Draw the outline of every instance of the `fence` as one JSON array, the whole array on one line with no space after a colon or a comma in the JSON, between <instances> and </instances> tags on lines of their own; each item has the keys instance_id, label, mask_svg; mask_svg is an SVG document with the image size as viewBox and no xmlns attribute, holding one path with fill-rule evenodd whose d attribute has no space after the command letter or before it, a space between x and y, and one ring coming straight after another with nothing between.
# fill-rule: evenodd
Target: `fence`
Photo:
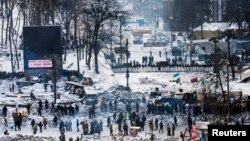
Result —
<instances>
[{"instance_id":1,"label":"fence","mask_svg":"<svg viewBox=\"0 0 250 141\"><path fill-rule=\"evenodd\" d=\"M205 72L203 73L211 72L213 71L213 67L209 66L170 66L166 67L130 67L128 68L130 73L147 72ZM125 73L127 69L126 67L118 67L116 68L112 68L113 72L116 73Z\"/></svg>"}]
</instances>

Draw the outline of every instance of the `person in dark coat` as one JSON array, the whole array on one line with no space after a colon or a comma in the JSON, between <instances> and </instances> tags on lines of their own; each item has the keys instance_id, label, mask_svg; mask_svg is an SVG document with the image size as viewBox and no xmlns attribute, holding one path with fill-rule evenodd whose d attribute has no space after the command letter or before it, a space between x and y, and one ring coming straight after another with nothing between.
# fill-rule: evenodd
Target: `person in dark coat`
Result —
<instances>
[{"instance_id":1,"label":"person in dark coat","mask_svg":"<svg viewBox=\"0 0 250 141\"><path fill-rule=\"evenodd\" d=\"M30 94L31 100L36 100L36 98L33 92L33 89Z\"/></svg>"},{"instance_id":2,"label":"person in dark coat","mask_svg":"<svg viewBox=\"0 0 250 141\"><path fill-rule=\"evenodd\" d=\"M42 129L43 125L42 122L39 122L38 127L39 125L40 133L42 133Z\"/></svg>"},{"instance_id":3,"label":"person in dark coat","mask_svg":"<svg viewBox=\"0 0 250 141\"><path fill-rule=\"evenodd\" d=\"M42 110L39 106L38 111L38 115L41 116L42 116Z\"/></svg>"},{"instance_id":4,"label":"person in dark coat","mask_svg":"<svg viewBox=\"0 0 250 141\"><path fill-rule=\"evenodd\" d=\"M114 112L113 117L114 120L116 120L117 114L118 113Z\"/></svg>"},{"instance_id":5,"label":"person in dark coat","mask_svg":"<svg viewBox=\"0 0 250 141\"><path fill-rule=\"evenodd\" d=\"M57 126L58 119L57 116L54 116L53 120L54 126Z\"/></svg>"},{"instance_id":6,"label":"person in dark coat","mask_svg":"<svg viewBox=\"0 0 250 141\"><path fill-rule=\"evenodd\" d=\"M176 125L172 124L172 136L175 136L175 126Z\"/></svg>"},{"instance_id":7,"label":"person in dark coat","mask_svg":"<svg viewBox=\"0 0 250 141\"><path fill-rule=\"evenodd\" d=\"M39 103L39 108L43 109L42 108L42 102L40 98Z\"/></svg>"},{"instance_id":8,"label":"person in dark coat","mask_svg":"<svg viewBox=\"0 0 250 141\"><path fill-rule=\"evenodd\" d=\"M80 124L78 119L77 118L76 124L77 128L77 132L79 132L79 126Z\"/></svg>"},{"instance_id":9,"label":"person in dark coat","mask_svg":"<svg viewBox=\"0 0 250 141\"><path fill-rule=\"evenodd\" d=\"M177 118L175 114L174 119L175 126L179 126L177 124Z\"/></svg>"},{"instance_id":10,"label":"person in dark coat","mask_svg":"<svg viewBox=\"0 0 250 141\"><path fill-rule=\"evenodd\" d=\"M79 106L77 105L75 105L75 110L77 115L79 112Z\"/></svg>"},{"instance_id":11,"label":"person in dark coat","mask_svg":"<svg viewBox=\"0 0 250 141\"><path fill-rule=\"evenodd\" d=\"M14 92L15 88L14 83L12 83L12 92Z\"/></svg>"},{"instance_id":12,"label":"person in dark coat","mask_svg":"<svg viewBox=\"0 0 250 141\"><path fill-rule=\"evenodd\" d=\"M108 128L111 124L111 120L109 116L107 119L107 126Z\"/></svg>"},{"instance_id":13,"label":"person in dark coat","mask_svg":"<svg viewBox=\"0 0 250 141\"><path fill-rule=\"evenodd\" d=\"M142 130L144 130L144 128L146 120L146 116L144 114L142 117Z\"/></svg>"},{"instance_id":14,"label":"person in dark coat","mask_svg":"<svg viewBox=\"0 0 250 141\"><path fill-rule=\"evenodd\" d=\"M4 117L8 116L7 115L7 110L8 112L6 104L3 108L3 111L2 112Z\"/></svg>"},{"instance_id":15,"label":"person in dark coat","mask_svg":"<svg viewBox=\"0 0 250 141\"><path fill-rule=\"evenodd\" d=\"M167 125L167 135L170 136L171 136L171 129L169 125L169 122Z\"/></svg>"},{"instance_id":16,"label":"person in dark coat","mask_svg":"<svg viewBox=\"0 0 250 141\"><path fill-rule=\"evenodd\" d=\"M192 119L189 115L187 119L189 130L190 131L191 131L192 125Z\"/></svg>"},{"instance_id":17,"label":"person in dark coat","mask_svg":"<svg viewBox=\"0 0 250 141\"><path fill-rule=\"evenodd\" d=\"M156 118L155 121L155 127L157 131L158 129L158 118Z\"/></svg>"},{"instance_id":18,"label":"person in dark coat","mask_svg":"<svg viewBox=\"0 0 250 141\"><path fill-rule=\"evenodd\" d=\"M163 122L161 120L159 126L160 126L159 133L162 132L163 134Z\"/></svg>"},{"instance_id":19,"label":"person in dark coat","mask_svg":"<svg viewBox=\"0 0 250 141\"><path fill-rule=\"evenodd\" d=\"M138 113L140 108L139 104L140 103L136 102L136 112Z\"/></svg>"},{"instance_id":20,"label":"person in dark coat","mask_svg":"<svg viewBox=\"0 0 250 141\"><path fill-rule=\"evenodd\" d=\"M34 136L36 134L38 129L37 124L35 124L33 131Z\"/></svg>"},{"instance_id":21,"label":"person in dark coat","mask_svg":"<svg viewBox=\"0 0 250 141\"><path fill-rule=\"evenodd\" d=\"M46 98L45 103L45 109L48 109L48 100Z\"/></svg>"},{"instance_id":22,"label":"person in dark coat","mask_svg":"<svg viewBox=\"0 0 250 141\"><path fill-rule=\"evenodd\" d=\"M60 141L66 141L65 132L63 131L61 131L61 136L59 137Z\"/></svg>"},{"instance_id":23,"label":"person in dark coat","mask_svg":"<svg viewBox=\"0 0 250 141\"><path fill-rule=\"evenodd\" d=\"M117 105L118 103L116 99L114 101L114 110L117 111Z\"/></svg>"},{"instance_id":24,"label":"person in dark coat","mask_svg":"<svg viewBox=\"0 0 250 141\"><path fill-rule=\"evenodd\" d=\"M48 122L46 118L43 118L43 121L44 129L47 129L47 126Z\"/></svg>"},{"instance_id":25,"label":"person in dark coat","mask_svg":"<svg viewBox=\"0 0 250 141\"><path fill-rule=\"evenodd\" d=\"M26 106L28 114L30 114L30 108L31 106L29 102Z\"/></svg>"},{"instance_id":26,"label":"person in dark coat","mask_svg":"<svg viewBox=\"0 0 250 141\"><path fill-rule=\"evenodd\" d=\"M34 119L32 119L31 122L32 130L34 130L34 128L35 124L36 124Z\"/></svg>"},{"instance_id":27,"label":"person in dark coat","mask_svg":"<svg viewBox=\"0 0 250 141\"><path fill-rule=\"evenodd\" d=\"M113 136L113 129L112 125L109 126L110 132L110 136Z\"/></svg>"},{"instance_id":28,"label":"person in dark coat","mask_svg":"<svg viewBox=\"0 0 250 141\"><path fill-rule=\"evenodd\" d=\"M123 127L124 132L124 136L128 136L128 126L126 122L124 122Z\"/></svg>"},{"instance_id":29,"label":"person in dark coat","mask_svg":"<svg viewBox=\"0 0 250 141\"><path fill-rule=\"evenodd\" d=\"M64 129L65 125L63 121L61 121L59 125L59 131L62 131Z\"/></svg>"}]
</instances>

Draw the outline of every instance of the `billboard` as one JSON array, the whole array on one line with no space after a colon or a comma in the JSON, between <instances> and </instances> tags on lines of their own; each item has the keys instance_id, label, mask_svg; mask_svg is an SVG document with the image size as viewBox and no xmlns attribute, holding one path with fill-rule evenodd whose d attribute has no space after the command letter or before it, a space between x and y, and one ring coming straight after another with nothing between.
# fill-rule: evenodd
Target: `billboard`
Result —
<instances>
[{"instance_id":1,"label":"billboard","mask_svg":"<svg viewBox=\"0 0 250 141\"><path fill-rule=\"evenodd\" d=\"M59 75L62 69L62 58L63 48L61 42L61 27L59 26L26 26L24 27L23 28L23 46L24 70L25 76L27 79L31 76L36 76L39 74L45 74L48 76L53 77L55 71L59 79ZM52 60L54 60L53 62L52 64Z\"/></svg>"},{"instance_id":2,"label":"billboard","mask_svg":"<svg viewBox=\"0 0 250 141\"><path fill-rule=\"evenodd\" d=\"M33 53L42 54L62 54L63 52L63 50L61 44L61 27L59 26L26 26L28 27L23 27L23 32L24 46L24 50L29 50L33 52Z\"/></svg>"},{"instance_id":3,"label":"billboard","mask_svg":"<svg viewBox=\"0 0 250 141\"><path fill-rule=\"evenodd\" d=\"M51 60L29 60L29 68L52 68L53 64Z\"/></svg>"}]
</instances>

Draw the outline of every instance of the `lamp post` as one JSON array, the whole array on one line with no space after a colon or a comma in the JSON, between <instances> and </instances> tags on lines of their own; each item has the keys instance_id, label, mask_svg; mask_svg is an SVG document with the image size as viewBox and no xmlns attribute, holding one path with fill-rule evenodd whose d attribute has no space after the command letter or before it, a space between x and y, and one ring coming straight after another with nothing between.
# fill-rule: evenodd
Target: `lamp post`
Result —
<instances>
[{"instance_id":1,"label":"lamp post","mask_svg":"<svg viewBox=\"0 0 250 141\"><path fill-rule=\"evenodd\" d=\"M229 77L229 72L230 58L231 60L230 55L230 46L231 32L229 31L226 33L227 35L226 34L227 38L226 40L228 45L228 46L227 63L226 61L227 65L227 90L228 98L230 94L229 90L230 92L229 88L230 90L230 86L229 82L230 84L229 80L230 82ZM227 113L229 117L229 121L231 117L230 112L230 103L229 102L231 101L229 101L227 107L228 113Z\"/></svg>"},{"instance_id":2,"label":"lamp post","mask_svg":"<svg viewBox=\"0 0 250 141\"><path fill-rule=\"evenodd\" d=\"M128 48L128 43L129 45L128 40L127 38L126 41L126 55L127 63L126 61L127 65L126 76L127 80L127 84L126 84L128 91L129 89L129 75L128 62L129 53Z\"/></svg>"},{"instance_id":3,"label":"lamp post","mask_svg":"<svg viewBox=\"0 0 250 141\"><path fill-rule=\"evenodd\" d=\"M193 31L192 26L191 24L189 28L190 32L190 65L192 65L192 50L193 52L192 43L193 43L192 38L193 34L192 36L193 32L192 34Z\"/></svg>"},{"instance_id":4,"label":"lamp post","mask_svg":"<svg viewBox=\"0 0 250 141\"><path fill-rule=\"evenodd\" d=\"M53 61L52 59L53 69L53 82L54 86L53 84L54 99L54 104L56 104L56 100L57 96L56 94L57 94L56 86L57 80L56 76L57 77L56 67L57 69L56 57L57 56L53 55Z\"/></svg>"},{"instance_id":5,"label":"lamp post","mask_svg":"<svg viewBox=\"0 0 250 141\"><path fill-rule=\"evenodd\" d=\"M118 14L118 18L120 22L120 26L119 30L120 36L120 64L122 64L122 50L121 52L122 44L122 21L121 17L122 19L122 14L120 14L122 13ZM119 61L118 60L118 62L119 62Z\"/></svg>"}]
</instances>

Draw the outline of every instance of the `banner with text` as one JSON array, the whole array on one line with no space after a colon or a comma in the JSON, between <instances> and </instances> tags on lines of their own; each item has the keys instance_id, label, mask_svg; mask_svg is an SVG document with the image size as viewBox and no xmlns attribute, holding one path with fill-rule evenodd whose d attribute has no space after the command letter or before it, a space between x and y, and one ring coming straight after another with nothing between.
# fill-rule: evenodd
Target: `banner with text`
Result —
<instances>
[{"instance_id":1,"label":"banner with text","mask_svg":"<svg viewBox=\"0 0 250 141\"><path fill-rule=\"evenodd\" d=\"M52 68L53 64L52 66L52 61L50 60L29 60L29 68Z\"/></svg>"}]
</instances>

